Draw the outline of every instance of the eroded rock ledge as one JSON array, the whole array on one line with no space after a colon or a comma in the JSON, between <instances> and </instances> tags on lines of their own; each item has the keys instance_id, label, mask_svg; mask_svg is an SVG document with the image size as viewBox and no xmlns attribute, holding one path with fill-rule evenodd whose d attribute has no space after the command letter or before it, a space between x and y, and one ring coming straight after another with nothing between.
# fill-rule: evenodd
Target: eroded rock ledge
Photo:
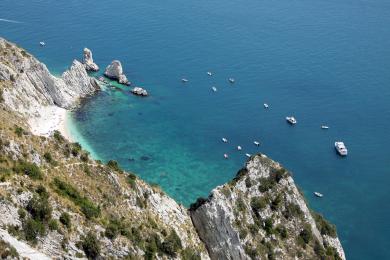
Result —
<instances>
[{"instance_id":1,"label":"eroded rock ledge","mask_svg":"<svg viewBox=\"0 0 390 260\"><path fill-rule=\"evenodd\" d=\"M320 259L326 256L330 259L345 259L344 252L336 233L335 227L327 222L319 215L309 210L302 195L297 188L288 171L264 155L252 156L245 166L230 183L220 186L213 190L208 199L200 199L191 206L190 212L193 223L201 239L205 243L211 259Z\"/></svg>"}]
</instances>

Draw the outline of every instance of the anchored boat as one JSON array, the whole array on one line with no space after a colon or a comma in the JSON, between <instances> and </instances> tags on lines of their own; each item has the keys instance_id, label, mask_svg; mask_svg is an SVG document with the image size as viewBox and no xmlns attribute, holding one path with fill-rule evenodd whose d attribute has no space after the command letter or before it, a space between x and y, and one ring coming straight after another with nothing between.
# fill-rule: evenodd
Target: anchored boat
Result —
<instances>
[{"instance_id":1,"label":"anchored boat","mask_svg":"<svg viewBox=\"0 0 390 260\"><path fill-rule=\"evenodd\" d=\"M343 156L347 156L348 152L348 150L343 142L339 141L337 142L335 142L335 148L339 155Z\"/></svg>"}]
</instances>

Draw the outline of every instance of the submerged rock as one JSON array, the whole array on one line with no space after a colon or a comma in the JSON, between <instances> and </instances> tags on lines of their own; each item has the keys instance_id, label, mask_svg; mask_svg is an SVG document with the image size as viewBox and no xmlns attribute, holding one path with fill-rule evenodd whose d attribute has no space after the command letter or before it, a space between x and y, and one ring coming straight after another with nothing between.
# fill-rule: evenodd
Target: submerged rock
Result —
<instances>
[{"instance_id":1,"label":"submerged rock","mask_svg":"<svg viewBox=\"0 0 390 260\"><path fill-rule=\"evenodd\" d=\"M92 53L90 49L86 48L84 48L83 53L83 64L84 64L87 71L97 71L99 70L99 66L95 63L94 64Z\"/></svg>"},{"instance_id":2,"label":"submerged rock","mask_svg":"<svg viewBox=\"0 0 390 260\"><path fill-rule=\"evenodd\" d=\"M116 60L113 60L111 64L106 67L104 74L106 76L109 78L117 80L121 84L130 85L130 83L127 78L123 73L123 69L120 61Z\"/></svg>"},{"instance_id":3,"label":"submerged rock","mask_svg":"<svg viewBox=\"0 0 390 260\"><path fill-rule=\"evenodd\" d=\"M141 96L148 96L148 92L144 89L140 87L134 87L131 91L133 94Z\"/></svg>"}]
</instances>

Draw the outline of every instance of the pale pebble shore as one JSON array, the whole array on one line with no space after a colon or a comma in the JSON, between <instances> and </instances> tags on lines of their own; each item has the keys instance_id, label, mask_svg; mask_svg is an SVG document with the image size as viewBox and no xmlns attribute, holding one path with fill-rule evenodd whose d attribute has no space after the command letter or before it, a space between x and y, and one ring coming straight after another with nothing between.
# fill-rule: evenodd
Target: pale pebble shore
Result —
<instances>
[{"instance_id":1,"label":"pale pebble shore","mask_svg":"<svg viewBox=\"0 0 390 260\"><path fill-rule=\"evenodd\" d=\"M70 132L67 126L68 110L61 108L57 106L47 106L40 110L40 116L31 118L28 121L31 130L34 135L49 136L56 130L60 131L63 136L72 143L74 141L70 134Z\"/></svg>"}]
</instances>

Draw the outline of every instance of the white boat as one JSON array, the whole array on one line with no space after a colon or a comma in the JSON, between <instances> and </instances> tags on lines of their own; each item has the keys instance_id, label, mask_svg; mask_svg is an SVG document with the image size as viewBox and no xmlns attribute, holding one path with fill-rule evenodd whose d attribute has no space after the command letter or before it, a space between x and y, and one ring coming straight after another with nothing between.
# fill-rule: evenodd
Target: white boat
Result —
<instances>
[{"instance_id":1,"label":"white boat","mask_svg":"<svg viewBox=\"0 0 390 260\"><path fill-rule=\"evenodd\" d=\"M252 142L257 146L261 145L260 144L260 142L256 141Z\"/></svg>"},{"instance_id":2,"label":"white boat","mask_svg":"<svg viewBox=\"0 0 390 260\"><path fill-rule=\"evenodd\" d=\"M344 156L346 156L348 154L348 150L343 142L339 141L338 141L336 142L335 143L335 148L339 154L339 155Z\"/></svg>"},{"instance_id":3,"label":"white boat","mask_svg":"<svg viewBox=\"0 0 390 260\"><path fill-rule=\"evenodd\" d=\"M314 195L318 197L322 198L324 195L318 192L314 192Z\"/></svg>"},{"instance_id":4,"label":"white boat","mask_svg":"<svg viewBox=\"0 0 390 260\"><path fill-rule=\"evenodd\" d=\"M249 159L251 156L251 154L247 153L245 154Z\"/></svg>"},{"instance_id":5,"label":"white boat","mask_svg":"<svg viewBox=\"0 0 390 260\"><path fill-rule=\"evenodd\" d=\"M267 108L265 109L269 108L269 105L267 103L264 103L264 108Z\"/></svg>"},{"instance_id":6,"label":"white boat","mask_svg":"<svg viewBox=\"0 0 390 260\"><path fill-rule=\"evenodd\" d=\"M222 138L222 140L225 144L226 143L229 141L225 138Z\"/></svg>"},{"instance_id":7,"label":"white boat","mask_svg":"<svg viewBox=\"0 0 390 260\"><path fill-rule=\"evenodd\" d=\"M321 129L329 129L329 126L325 125L323 125L322 124Z\"/></svg>"},{"instance_id":8,"label":"white boat","mask_svg":"<svg viewBox=\"0 0 390 260\"><path fill-rule=\"evenodd\" d=\"M188 79L184 78L182 80L183 84L184 83L188 82Z\"/></svg>"},{"instance_id":9,"label":"white boat","mask_svg":"<svg viewBox=\"0 0 390 260\"><path fill-rule=\"evenodd\" d=\"M242 147L241 146L237 146L237 150L241 151L242 149Z\"/></svg>"},{"instance_id":10,"label":"white boat","mask_svg":"<svg viewBox=\"0 0 390 260\"><path fill-rule=\"evenodd\" d=\"M212 73L210 71L206 73L209 74L207 75L212 76Z\"/></svg>"},{"instance_id":11,"label":"white boat","mask_svg":"<svg viewBox=\"0 0 390 260\"><path fill-rule=\"evenodd\" d=\"M230 78L227 80L231 83L234 83L235 82L234 78Z\"/></svg>"},{"instance_id":12,"label":"white boat","mask_svg":"<svg viewBox=\"0 0 390 260\"><path fill-rule=\"evenodd\" d=\"M217 92L217 88L216 87L212 87L212 90L215 92Z\"/></svg>"},{"instance_id":13,"label":"white boat","mask_svg":"<svg viewBox=\"0 0 390 260\"><path fill-rule=\"evenodd\" d=\"M292 116L290 117L286 117L286 119L290 124L295 125L297 123L296 119Z\"/></svg>"},{"instance_id":14,"label":"white boat","mask_svg":"<svg viewBox=\"0 0 390 260\"><path fill-rule=\"evenodd\" d=\"M39 44L41 45L39 46L45 46L45 42L43 41L42 40Z\"/></svg>"},{"instance_id":15,"label":"white boat","mask_svg":"<svg viewBox=\"0 0 390 260\"><path fill-rule=\"evenodd\" d=\"M224 154L224 158L227 159L228 159L228 154Z\"/></svg>"}]
</instances>

